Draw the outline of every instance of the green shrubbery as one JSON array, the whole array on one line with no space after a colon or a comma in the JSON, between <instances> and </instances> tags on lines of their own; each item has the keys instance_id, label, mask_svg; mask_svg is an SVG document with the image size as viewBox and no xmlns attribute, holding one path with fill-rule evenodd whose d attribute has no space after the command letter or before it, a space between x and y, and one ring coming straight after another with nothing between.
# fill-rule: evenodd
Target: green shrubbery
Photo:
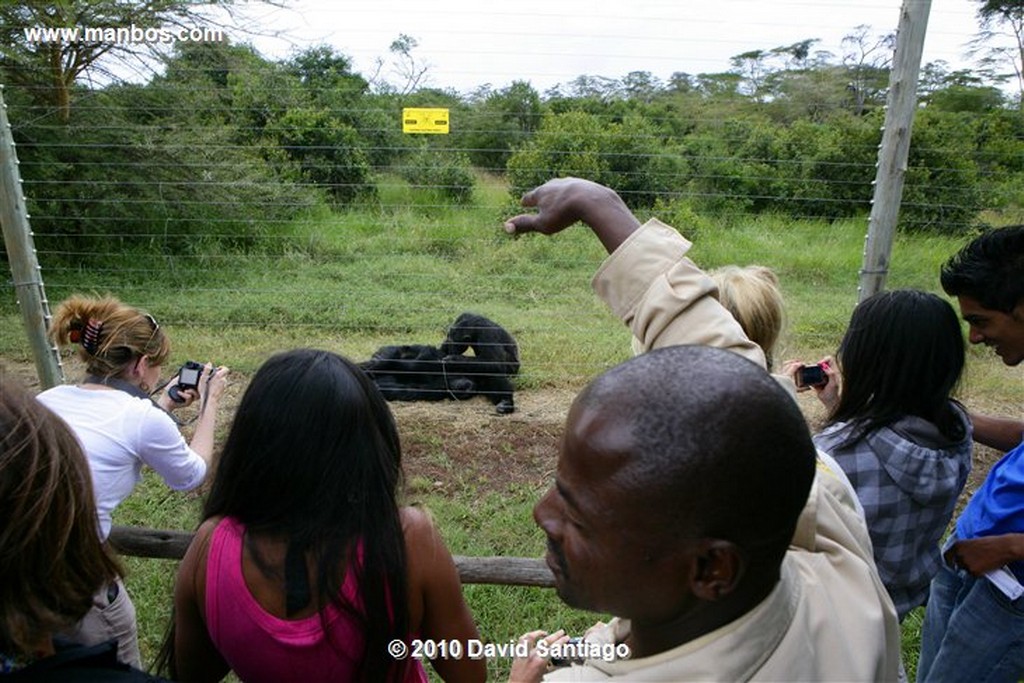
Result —
<instances>
[{"instance_id":1,"label":"green shrubbery","mask_svg":"<svg viewBox=\"0 0 1024 683\"><path fill-rule=\"evenodd\" d=\"M417 188L417 204L462 204L471 199L479 172L506 176L512 198L553 177L575 174L614 187L634 209L671 205L675 199L700 212L839 219L865 216L870 211L883 116L878 100L853 105L834 87L826 99L802 86L839 83L844 70L832 67L799 74L775 73L778 89L768 103L742 94L737 73L685 78L664 87L639 77L628 82L583 77L542 97L524 80L497 91L486 86L469 96L429 88L406 94L386 89L374 93L346 56L318 46L280 62L267 61L250 47L215 43L182 43L168 60L164 72L145 85L72 86L70 117L66 122L33 89L11 88L6 91L33 226L41 244L79 266L103 251L173 254L201 251L212 243L251 250L297 217L330 209L347 210L363 199L380 200L380 179L393 172ZM900 229L962 235L977 226L982 209L1013 211L1021 206L1024 182L1024 119L988 88L957 84L932 88L916 116L899 220ZM446 136L402 135L401 110L413 106L450 108L451 134Z\"/></svg>"}]
</instances>

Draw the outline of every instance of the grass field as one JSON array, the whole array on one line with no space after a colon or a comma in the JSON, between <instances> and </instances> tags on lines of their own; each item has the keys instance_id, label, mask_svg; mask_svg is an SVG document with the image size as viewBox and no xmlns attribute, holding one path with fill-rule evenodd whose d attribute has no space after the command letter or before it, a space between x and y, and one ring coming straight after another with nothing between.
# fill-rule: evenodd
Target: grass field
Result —
<instances>
[{"instance_id":1,"label":"grass field","mask_svg":"<svg viewBox=\"0 0 1024 683\"><path fill-rule=\"evenodd\" d=\"M552 238L532 236L512 240L502 233L500 220L517 210L498 181L483 179L472 205L452 209L394 183L386 186L378 203L339 214L312 216L281 228L262 248L241 254L202 244L186 255L127 256L111 252L85 267L61 265L39 249L49 301L57 302L73 292L111 292L150 311L166 326L174 343L173 363L209 359L232 367L232 382L220 434L251 373L272 351L297 346L323 347L363 360L379 345L404 342L439 343L447 323L463 310L475 310L497 320L518 338L523 364L514 416L498 418L483 401L425 406L394 404L406 453L407 499L429 508L454 554L540 556L544 541L531 519L531 507L551 480L562 419L572 396L589 378L629 356L629 334L592 294L588 282L604 253L586 229L574 228ZM854 305L866 222L797 222L770 217L702 218L693 225L676 225L696 241L691 256L707 269L729 263L770 265L779 273L788 305L788 323L778 358L816 359L834 351ZM550 590L467 585L465 593L485 639L502 643L534 627L581 631L598 616L566 609ZM1005 368L985 349L972 348L959 395L971 408L1018 416L1024 397L1022 370ZM152 657L167 623L174 563L128 557L128 585L138 610L144 657ZM198 522L201 493L172 493L150 474L117 512L116 523L191 530ZM937 290L938 265L967 238L901 235L894 245L888 286ZM8 373L32 380L31 356L12 293L0 303L0 356ZM904 626L904 651L912 677L920 620L913 614ZM979 447L970 491L996 455ZM496 679L506 676L508 661L493 661L491 672ZM65 367L70 380L78 378L72 362ZM808 419L816 420L816 407L806 404Z\"/></svg>"}]
</instances>

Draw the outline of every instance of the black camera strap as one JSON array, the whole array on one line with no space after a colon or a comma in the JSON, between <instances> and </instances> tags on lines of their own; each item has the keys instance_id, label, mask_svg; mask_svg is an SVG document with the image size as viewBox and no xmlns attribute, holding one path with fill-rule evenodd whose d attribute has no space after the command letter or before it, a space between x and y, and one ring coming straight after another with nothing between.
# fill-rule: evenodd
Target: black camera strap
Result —
<instances>
[{"instance_id":1,"label":"black camera strap","mask_svg":"<svg viewBox=\"0 0 1024 683\"><path fill-rule=\"evenodd\" d=\"M84 379L84 383L98 384L122 391L134 397L149 400L153 405L166 413L179 426L186 424L182 422L173 414L167 411L154 400L151 395L136 385L116 377L103 377L89 374Z\"/></svg>"},{"instance_id":2,"label":"black camera strap","mask_svg":"<svg viewBox=\"0 0 1024 683\"><path fill-rule=\"evenodd\" d=\"M102 377L95 375L89 375L85 377L85 383L98 384L122 391L138 398L143 398L152 401L152 397L138 386L124 380L114 377Z\"/></svg>"}]
</instances>

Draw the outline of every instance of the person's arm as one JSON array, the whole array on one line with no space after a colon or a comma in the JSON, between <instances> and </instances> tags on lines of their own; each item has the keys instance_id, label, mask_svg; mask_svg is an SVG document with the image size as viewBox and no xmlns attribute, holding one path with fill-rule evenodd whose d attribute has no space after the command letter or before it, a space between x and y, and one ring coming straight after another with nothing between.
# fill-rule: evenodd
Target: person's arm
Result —
<instances>
[{"instance_id":1,"label":"person's arm","mask_svg":"<svg viewBox=\"0 0 1024 683\"><path fill-rule=\"evenodd\" d=\"M449 683L485 681L487 675L485 659L470 659L465 654L469 640L479 640L480 636L471 613L463 598L461 582L451 555L427 514L418 508L402 508L402 522L406 542L410 600L410 615L413 619L420 614L416 637L436 641L460 641L464 652L460 658L440 658L430 661L433 667L443 680Z\"/></svg>"},{"instance_id":2,"label":"person's arm","mask_svg":"<svg viewBox=\"0 0 1024 683\"><path fill-rule=\"evenodd\" d=\"M217 414L220 399L227 384L229 369L206 364L197 389L187 389L179 392L182 402L176 402L170 398L169 392L171 387L177 383L177 377L168 382L164 390L154 402L167 413L190 406L197 400L201 402L199 412L189 447L205 461L210 472L214 450L214 438Z\"/></svg>"},{"instance_id":3,"label":"person's arm","mask_svg":"<svg viewBox=\"0 0 1024 683\"><path fill-rule=\"evenodd\" d=\"M1024 438L1024 420L1018 419L995 417L971 411L969 415L973 426L973 441L1003 452L1007 452L1019 446Z\"/></svg>"},{"instance_id":4,"label":"person's arm","mask_svg":"<svg viewBox=\"0 0 1024 683\"><path fill-rule=\"evenodd\" d=\"M1024 561L1024 534L1013 533L957 541L945 554L948 564L965 569L973 575L980 577L1011 562Z\"/></svg>"},{"instance_id":5,"label":"person's arm","mask_svg":"<svg viewBox=\"0 0 1024 683\"><path fill-rule=\"evenodd\" d=\"M614 190L592 182L574 178L551 180L523 196L523 206L538 208L538 213L514 216L505 223L505 230L512 234L530 233L554 234L579 221L589 226L610 254L593 279L594 290L631 330L641 351L670 345L691 344L712 346L733 351L765 367L764 351L748 339L731 314L719 303L715 283L685 255L692 245L675 230L655 220L642 225Z\"/></svg>"},{"instance_id":6,"label":"person's arm","mask_svg":"<svg viewBox=\"0 0 1024 683\"><path fill-rule=\"evenodd\" d=\"M537 208L538 212L534 214L522 214L505 221L505 231L511 234L535 232L547 235L555 234L577 222L582 222L589 226L602 243L608 253L612 253L640 227L640 223L623 201L619 195L609 188L590 181L574 178L559 178L548 182L523 195L521 202L524 207Z\"/></svg>"},{"instance_id":7,"label":"person's arm","mask_svg":"<svg viewBox=\"0 0 1024 683\"><path fill-rule=\"evenodd\" d=\"M231 670L210 639L206 626L205 611L205 585L208 553L210 538L219 519L209 519L199 527L179 567L174 588L174 635L173 658L175 670L175 680L187 682L220 681Z\"/></svg>"},{"instance_id":8,"label":"person's arm","mask_svg":"<svg viewBox=\"0 0 1024 683\"><path fill-rule=\"evenodd\" d=\"M227 377L230 370L226 367L215 367L208 365L199 386L201 405L192 438L189 443L190 448L206 461L208 466L212 464L214 449L214 440L216 421L220 399L227 384Z\"/></svg>"}]
</instances>

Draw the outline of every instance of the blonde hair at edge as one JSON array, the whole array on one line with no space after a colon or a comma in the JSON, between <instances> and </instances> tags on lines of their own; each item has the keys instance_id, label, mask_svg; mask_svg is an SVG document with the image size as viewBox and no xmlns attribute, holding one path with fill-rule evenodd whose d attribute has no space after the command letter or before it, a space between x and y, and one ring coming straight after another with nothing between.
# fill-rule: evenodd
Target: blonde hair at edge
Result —
<instances>
[{"instance_id":1,"label":"blonde hair at edge","mask_svg":"<svg viewBox=\"0 0 1024 683\"><path fill-rule=\"evenodd\" d=\"M708 272L719 290L718 299L738 322L749 339L760 346L765 354L769 371L772 367L775 347L785 322L784 305L777 275L770 268L758 265L740 266L730 265ZM640 341L634 337L633 342L634 355L642 351Z\"/></svg>"},{"instance_id":2,"label":"blonde hair at edge","mask_svg":"<svg viewBox=\"0 0 1024 683\"><path fill-rule=\"evenodd\" d=\"M141 356L147 356L153 365L164 365L170 354L170 342L163 330L151 316L110 296L96 298L74 295L61 303L55 312L49 330L50 337L59 345L76 344L79 357L86 363L86 373L104 378L119 377ZM100 325L95 346L90 352L82 343L91 320Z\"/></svg>"}]
</instances>

